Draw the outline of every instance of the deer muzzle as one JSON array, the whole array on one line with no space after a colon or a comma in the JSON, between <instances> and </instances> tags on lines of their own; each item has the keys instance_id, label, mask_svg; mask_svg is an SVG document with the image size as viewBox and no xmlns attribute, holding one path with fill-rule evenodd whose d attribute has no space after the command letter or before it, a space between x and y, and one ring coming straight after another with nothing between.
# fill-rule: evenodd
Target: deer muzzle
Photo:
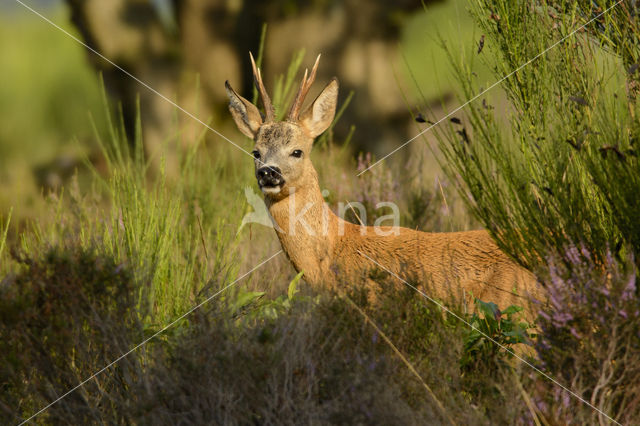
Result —
<instances>
[{"instance_id":1,"label":"deer muzzle","mask_svg":"<svg viewBox=\"0 0 640 426\"><path fill-rule=\"evenodd\" d=\"M256 177L258 181L260 188L264 191L270 189L276 189L285 183L281 171L278 167L272 166L265 166L260 168L256 172Z\"/></svg>"}]
</instances>

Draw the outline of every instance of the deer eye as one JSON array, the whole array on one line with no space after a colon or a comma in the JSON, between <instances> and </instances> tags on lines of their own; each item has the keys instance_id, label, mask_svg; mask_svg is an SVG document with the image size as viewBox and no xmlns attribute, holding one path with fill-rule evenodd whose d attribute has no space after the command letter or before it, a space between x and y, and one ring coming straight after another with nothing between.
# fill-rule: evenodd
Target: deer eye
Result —
<instances>
[{"instance_id":1,"label":"deer eye","mask_svg":"<svg viewBox=\"0 0 640 426\"><path fill-rule=\"evenodd\" d=\"M298 158L301 158L303 154L302 150L296 149L291 154L291 156Z\"/></svg>"},{"instance_id":2,"label":"deer eye","mask_svg":"<svg viewBox=\"0 0 640 426\"><path fill-rule=\"evenodd\" d=\"M260 159L260 152L256 150L255 149L252 153L255 160L256 158L256 160Z\"/></svg>"}]
</instances>

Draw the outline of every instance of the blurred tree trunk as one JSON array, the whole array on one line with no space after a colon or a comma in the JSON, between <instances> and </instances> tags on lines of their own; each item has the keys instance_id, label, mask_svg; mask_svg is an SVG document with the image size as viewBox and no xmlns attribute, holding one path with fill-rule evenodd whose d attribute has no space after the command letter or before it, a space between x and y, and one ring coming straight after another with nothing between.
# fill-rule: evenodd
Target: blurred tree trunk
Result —
<instances>
[{"instance_id":1,"label":"blurred tree trunk","mask_svg":"<svg viewBox=\"0 0 640 426\"><path fill-rule=\"evenodd\" d=\"M176 85L180 63L177 47L161 23L156 10L147 0L67 0L71 13L71 19L82 35L88 45L148 85L169 98L174 98L177 90ZM108 62L93 54L88 54L89 60L102 74L107 92L121 105L125 129L130 141L134 140L136 115L138 111L137 100L139 96L141 118L144 124L143 138L150 154L170 131L172 106L154 93L148 90Z\"/></svg>"}]
</instances>

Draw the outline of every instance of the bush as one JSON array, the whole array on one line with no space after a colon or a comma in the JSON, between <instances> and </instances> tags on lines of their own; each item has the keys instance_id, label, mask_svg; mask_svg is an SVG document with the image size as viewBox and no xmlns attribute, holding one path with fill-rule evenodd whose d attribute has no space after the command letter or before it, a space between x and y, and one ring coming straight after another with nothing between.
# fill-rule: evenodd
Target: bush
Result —
<instances>
[{"instance_id":1,"label":"bush","mask_svg":"<svg viewBox=\"0 0 640 426\"><path fill-rule=\"evenodd\" d=\"M640 29L636 2L623 1L602 15L615 1L530 1L482 0L473 4L472 13L484 34L484 50L472 45L470 52L459 57L449 53L464 99L474 99L467 108L466 120L453 120L438 133L451 176L460 176L461 191L472 195L469 205L505 251L537 274L549 291L549 306L542 305L538 325L541 331L536 348L544 370L594 406L623 423L637 423L640 413L639 384L640 330L639 308L635 277L640 249L640 206L637 195L640 188L640 163L638 155L640 101L638 97ZM606 423L610 421L560 388L533 373L536 383L530 384L539 406L533 410L562 423ZM504 92L500 95L484 94L476 100L484 85L474 73L476 57L488 63Z\"/></svg>"},{"instance_id":2,"label":"bush","mask_svg":"<svg viewBox=\"0 0 640 426\"><path fill-rule=\"evenodd\" d=\"M197 311L191 327L154 355L155 363L140 394L145 394L142 410L134 415L150 424L200 423L235 424L450 424L452 419L459 423L488 424L494 421L509 423L530 417L513 384L512 366L502 363L467 370L465 375L484 386L481 391L473 391L460 366L462 340L467 328L459 321L424 303L410 290L381 295L375 307L366 305L367 296L358 290L350 292L347 299L326 294L313 299L296 296L275 316L252 315L264 302L256 302L246 315L233 317L224 305L217 303L204 312ZM416 378L395 350L403 354L421 378ZM387 337L395 346L394 350L388 345ZM362 307L354 309L353 301Z\"/></svg>"},{"instance_id":3,"label":"bush","mask_svg":"<svg viewBox=\"0 0 640 426\"><path fill-rule=\"evenodd\" d=\"M405 380L413 380L374 333L344 302L328 298L316 304L311 300L296 299L289 310L271 319L260 317L232 322L221 305L216 305L207 313L196 313L196 319L188 331L177 339L149 376L149 392L143 419L151 424L200 423L231 424L411 424L442 421L424 393L409 393Z\"/></svg>"},{"instance_id":4,"label":"bush","mask_svg":"<svg viewBox=\"0 0 640 426\"><path fill-rule=\"evenodd\" d=\"M482 368L490 372L513 358L515 351L521 348L514 345L523 344L531 345L529 330L533 326L525 322L518 322L515 316L524 309L513 305L501 311L496 304L475 299L478 312L473 314L469 322L473 328L469 329L464 341L464 353L461 363L463 370L468 372Z\"/></svg>"},{"instance_id":5,"label":"bush","mask_svg":"<svg viewBox=\"0 0 640 426\"><path fill-rule=\"evenodd\" d=\"M546 371L597 408L624 424L634 424L640 417L640 301L636 284L636 270L632 262L619 262L609 255L603 264L595 265L589 253L572 246L563 255L566 259L560 263L556 257L548 257L549 269L546 285L550 294L550 305L541 311L538 323L543 335L537 342L536 349ZM549 382L544 386L539 387L538 403L550 418L558 419L562 423L592 424L607 422L598 412L583 404L569 404L570 394Z\"/></svg>"},{"instance_id":6,"label":"bush","mask_svg":"<svg viewBox=\"0 0 640 426\"><path fill-rule=\"evenodd\" d=\"M604 260L608 248L632 247L635 251L640 250L637 191L639 186L640 166L637 155L640 130L637 119L640 103L635 96L627 96L629 79L636 78L625 64L628 59L620 50L610 48L618 40L637 45L639 33L637 26L625 25L620 15L614 13L587 25L584 31L575 31L590 20L594 14L580 10L581 1L563 1L556 9L544 1L520 2L501 0L482 0L473 6L472 13L485 35L484 49L479 53L475 49L460 60L451 53L450 57L465 100L473 98L481 92L484 82L479 82L474 73L476 57L482 58L494 71L494 81L505 79L501 83L507 103L506 108L492 105L503 100L489 93L468 105L468 124L459 120L440 131L441 147L448 162L450 174L461 177L463 191L472 193L471 208L493 234L501 247L524 265L532 268L543 263L548 252L581 241L597 260ZM598 30L605 20L606 34ZM623 2L620 7L630 9L628 2Z\"/></svg>"},{"instance_id":7,"label":"bush","mask_svg":"<svg viewBox=\"0 0 640 426\"><path fill-rule=\"evenodd\" d=\"M24 268L16 274L5 277L0 284L0 348L0 412L4 423L15 423L39 410L126 352L144 337L139 314L143 314L145 307L136 304L138 287L134 282L131 271L123 264L118 264L111 259L88 251L58 248L52 248L40 257L16 256ZM136 394L128 394L142 368L142 357L131 356L125 358L47 410L39 420L54 423L83 424L102 421L108 417L117 422L123 418L120 412L123 406L136 405Z\"/></svg>"}]
</instances>

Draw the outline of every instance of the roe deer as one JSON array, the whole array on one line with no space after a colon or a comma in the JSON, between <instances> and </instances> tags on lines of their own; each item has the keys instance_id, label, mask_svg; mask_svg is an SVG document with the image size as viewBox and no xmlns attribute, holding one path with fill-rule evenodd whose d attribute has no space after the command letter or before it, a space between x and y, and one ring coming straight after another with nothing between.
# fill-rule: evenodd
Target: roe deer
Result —
<instances>
[{"instance_id":1,"label":"roe deer","mask_svg":"<svg viewBox=\"0 0 640 426\"><path fill-rule=\"evenodd\" d=\"M477 231L442 233L428 233L400 227L387 227L376 229L346 222L328 209L320 189L317 173L309 158L314 139L328 128L334 117L337 103L338 83L336 78L332 79L308 108L301 113L303 102L315 78L319 57L309 75L306 70L301 85L286 119L276 122L274 109L263 83L260 71L251 57L255 82L263 102L265 112L263 117L256 106L236 93L227 80L225 84L230 101L229 109L239 130L254 141L255 173L283 249L297 271L303 271L305 280L313 286L327 286L337 288L343 283L352 283L363 279L369 287L377 284L368 278L372 270L381 270L372 260L403 279L426 286L425 291L433 298L448 299L452 296L462 297L473 310L473 300L466 293L485 301L492 301L502 308L514 304L527 307L526 301L530 296L543 301L543 293L532 274L515 263L499 249L486 231ZM533 319L530 311L526 317Z\"/></svg>"}]
</instances>

